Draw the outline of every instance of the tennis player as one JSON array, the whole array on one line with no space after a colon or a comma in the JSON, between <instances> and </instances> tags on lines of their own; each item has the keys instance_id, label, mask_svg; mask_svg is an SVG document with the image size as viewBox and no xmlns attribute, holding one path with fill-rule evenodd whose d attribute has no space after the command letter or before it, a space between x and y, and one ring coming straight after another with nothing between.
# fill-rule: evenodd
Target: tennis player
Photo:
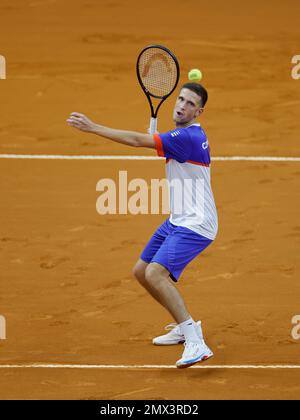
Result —
<instances>
[{"instance_id":1,"label":"tennis player","mask_svg":"<svg viewBox=\"0 0 300 420\"><path fill-rule=\"evenodd\" d=\"M166 158L166 169L169 185L174 185L175 180L180 180L184 186L184 202L182 206L178 205L182 198L182 190L170 187L170 203L171 215L156 231L143 251L133 270L134 275L142 286L148 291L151 296L169 311L177 325L172 324L166 328L174 327L166 334L153 339L153 345L172 345L184 343L185 347L182 356L176 363L177 368L185 368L214 356L212 352L206 344L203 337L201 321L195 322L187 308L181 295L175 285L187 264L208 247L216 237L218 226L217 213L210 182L210 149L206 135L202 127L196 121L203 111L207 98L207 90L198 83L187 83L182 86L173 111L173 118L176 128L166 133L153 135L113 129L96 124L81 113L73 112L67 120L69 125L80 130L98 135L129 146L156 149L158 155ZM203 198L199 208L195 207L195 198L197 194ZM193 182L184 182L188 180Z\"/></svg>"}]
</instances>

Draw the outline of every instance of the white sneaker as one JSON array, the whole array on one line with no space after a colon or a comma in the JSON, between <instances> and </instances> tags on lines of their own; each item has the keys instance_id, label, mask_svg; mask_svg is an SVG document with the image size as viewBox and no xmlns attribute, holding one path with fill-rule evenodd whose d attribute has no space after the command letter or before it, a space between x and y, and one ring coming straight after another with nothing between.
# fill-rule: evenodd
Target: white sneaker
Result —
<instances>
[{"instance_id":1,"label":"white sneaker","mask_svg":"<svg viewBox=\"0 0 300 420\"><path fill-rule=\"evenodd\" d=\"M204 361L212 357L213 353L205 343L203 339L198 343L189 341L185 343L185 348L181 359L176 362L176 368L186 368L191 366L196 363Z\"/></svg>"},{"instance_id":2,"label":"white sneaker","mask_svg":"<svg viewBox=\"0 0 300 420\"><path fill-rule=\"evenodd\" d=\"M170 324L164 328L168 331L169 330L171 331L170 332L166 334L156 337L153 340L153 344L156 345L172 345L181 344L185 342L185 338L181 331L181 330L178 324ZM203 339L201 326L201 321L197 321L195 324L196 330L198 335L200 339Z\"/></svg>"}]
</instances>

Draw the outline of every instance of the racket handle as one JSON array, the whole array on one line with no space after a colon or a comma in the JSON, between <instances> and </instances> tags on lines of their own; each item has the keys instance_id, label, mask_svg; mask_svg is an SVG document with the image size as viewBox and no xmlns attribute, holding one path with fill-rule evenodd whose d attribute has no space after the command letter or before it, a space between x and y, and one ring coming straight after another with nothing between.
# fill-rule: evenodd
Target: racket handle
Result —
<instances>
[{"instance_id":1,"label":"racket handle","mask_svg":"<svg viewBox=\"0 0 300 420\"><path fill-rule=\"evenodd\" d=\"M157 118L155 118L151 117L150 124L150 134L153 135L157 130Z\"/></svg>"}]
</instances>

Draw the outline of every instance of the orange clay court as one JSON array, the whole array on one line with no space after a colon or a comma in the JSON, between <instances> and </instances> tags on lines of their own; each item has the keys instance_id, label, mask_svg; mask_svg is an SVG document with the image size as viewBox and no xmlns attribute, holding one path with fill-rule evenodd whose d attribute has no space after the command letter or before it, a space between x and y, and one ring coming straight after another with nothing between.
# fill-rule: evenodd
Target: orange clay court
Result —
<instances>
[{"instance_id":1,"label":"orange clay court","mask_svg":"<svg viewBox=\"0 0 300 420\"><path fill-rule=\"evenodd\" d=\"M101 215L96 212L97 182L102 178L117 179L119 170L127 170L129 179L165 178L164 160L109 160L7 159L2 155L130 155L155 156L155 150L130 148L69 128L65 121L71 111L83 112L98 123L117 128L146 132L149 122L149 107L136 79L135 62L140 49L151 43L161 43L175 52L181 67L181 84L186 83L188 70L197 66L203 73L203 84L210 94L201 122L208 135L212 157L248 156L299 157L300 103L300 81L291 77L292 57L300 53L299 1L250 1L174 1L66 0L2 0L0 7L0 54L6 58L6 80L0 80L0 171L1 201L0 262L1 266L0 313L6 320L6 340L0 339L0 399L17 399L300 399L300 341L292 337L292 318L300 313L299 256L299 190L300 160L266 161L212 160L212 186L219 215L219 233L213 244L184 270L178 286L194 316L202 319L206 338L216 356L205 363L183 371L171 368L182 353L182 346L155 347L150 343L153 337L163 333L164 326L172 321L167 312L149 297L132 276L132 268L149 238L166 215ZM171 129L175 93L161 107L158 130L163 132ZM50 364L70 366L50 368ZM89 370L86 365L99 366ZM33 368L38 363L45 367Z\"/></svg>"}]
</instances>

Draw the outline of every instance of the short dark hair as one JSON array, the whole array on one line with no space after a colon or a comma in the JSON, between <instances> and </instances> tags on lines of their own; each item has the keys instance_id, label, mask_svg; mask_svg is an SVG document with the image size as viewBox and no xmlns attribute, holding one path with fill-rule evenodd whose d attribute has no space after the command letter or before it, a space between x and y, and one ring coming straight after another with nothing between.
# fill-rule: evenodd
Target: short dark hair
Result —
<instances>
[{"instance_id":1,"label":"short dark hair","mask_svg":"<svg viewBox=\"0 0 300 420\"><path fill-rule=\"evenodd\" d=\"M201 106L204 107L206 103L208 98L208 94L206 89L201 85L197 83L191 82L187 82L189 83L185 83L181 88L181 89L185 88L190 90L197 94L201 99Z\"/></svg>"}]
</instances>

